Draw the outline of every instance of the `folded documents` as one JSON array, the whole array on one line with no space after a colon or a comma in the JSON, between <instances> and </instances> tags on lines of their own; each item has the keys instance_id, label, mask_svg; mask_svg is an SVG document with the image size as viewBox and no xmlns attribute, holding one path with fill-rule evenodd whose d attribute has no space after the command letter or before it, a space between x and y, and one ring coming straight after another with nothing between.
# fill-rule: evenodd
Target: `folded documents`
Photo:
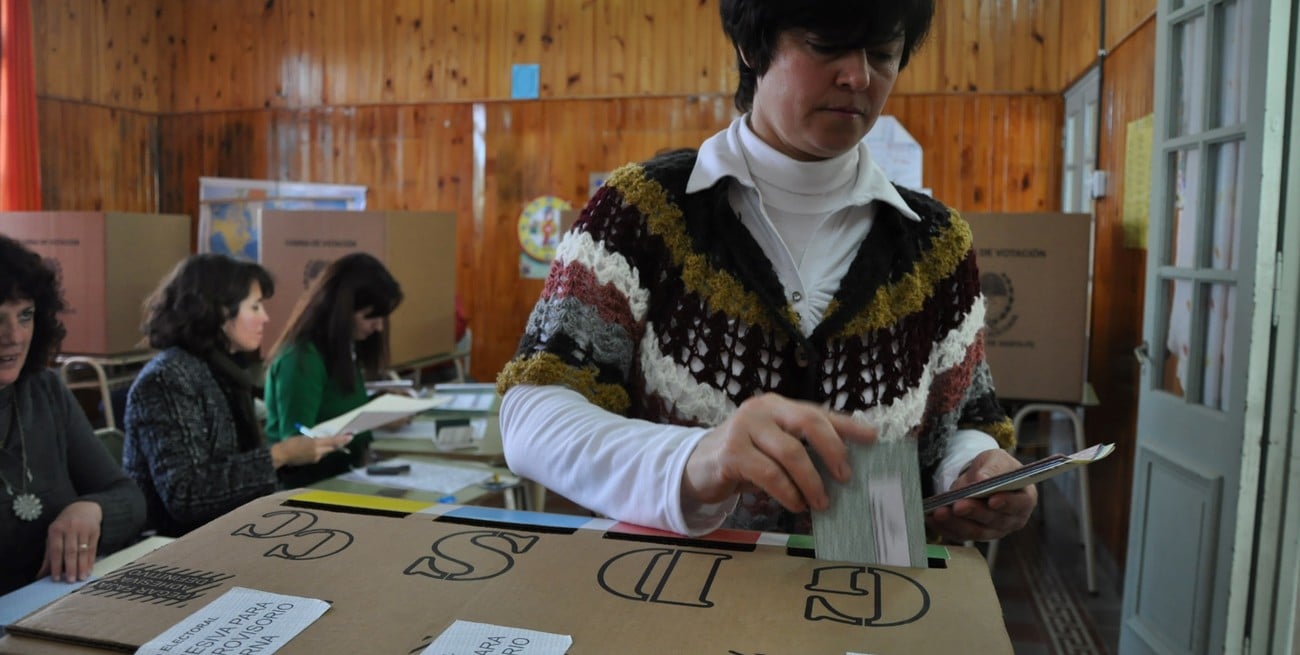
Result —
<instances>
[{"instance_id":1,"label":"folded documents","mask_svg":"<svg viewBox=\"0 0 1300 655\"><path fill-rule=\"evenodd\" d=\"M1029 464L1010 472L958 489L934 495L923 501L924 512L928 512L966 498L981 498L1000 492L1016 490L1063 473L1078 467L1098 461L1109 455L1114 449L1114 444L1099 444L1070 455L1056 454Z\"/></svg>"},{"instance_id":2,"label":"folded documents","mask_svg":"<svg viewBox=\"0 0 1300 655\"><path fill-rule=\"evenodd\" d=\"M331 436L339 434L364 432L430 410L443 404L446 400L435 398L418 399L384 393L364 405L339 416L315 425L311 429L312 434L318 436Z\"/></svg>"}]
</instances>

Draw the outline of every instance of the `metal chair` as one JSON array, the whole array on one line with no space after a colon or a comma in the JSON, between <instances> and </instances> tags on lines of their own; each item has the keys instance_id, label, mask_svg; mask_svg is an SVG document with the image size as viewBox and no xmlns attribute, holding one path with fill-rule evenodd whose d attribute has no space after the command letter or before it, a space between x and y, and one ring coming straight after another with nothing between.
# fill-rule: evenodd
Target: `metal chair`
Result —
<instances>
[{"instance_id":1,"label":"metal chair","mask_svg":"<svg viewBox=\"0 0 1300 655\"><path fill-rule=\"evenodd\" d=\"M124 442L125 438L123 431L114 427L95 429L95 434L108 451L115 461L121 466L123 459Z\"/></svg>"}]
</instances>

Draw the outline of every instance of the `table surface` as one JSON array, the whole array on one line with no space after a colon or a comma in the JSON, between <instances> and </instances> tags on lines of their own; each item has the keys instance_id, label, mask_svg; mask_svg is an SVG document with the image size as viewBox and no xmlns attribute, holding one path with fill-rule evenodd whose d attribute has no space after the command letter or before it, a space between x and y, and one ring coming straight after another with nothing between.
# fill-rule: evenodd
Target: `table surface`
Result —
<instances>
[{"instance_id":1,"label":"table surface","mask_svg":"<svg viewBox=\"0 0 1300 655\"><path fill-rule=\"evenodd\" d=\"M343 478L338 476L317 482L307 487L312 489L433 502L441 502L446 495L453 495L455 504L472 504L488 495L512 488L520 483L520 479L514 475L507 469L473 461L449 461L444 458L405 454L402 459L454 467L489 471L496 474L498 482L492 484L497 488L490 488L481 484L474 484L458 490L452 494L441 494L429 491L377 484Z\"/></svg>"},{"instance_id":2,"label":"table surface","mask_svg":"<svg viewBox=\"0 0 1300 655\"><path fill-rule=\"evenodd\" d=\"M4 626L69 593L82 586L85 582L74 583L58 582L46 577L0 597L0 635ZM174 540L168 537L153 536L114 553L98 559L93 567L91 580L102 577L115 570Z\"/></svg>"},{"instance_id":3,"label":"table surface","mask_svg":"<svg viewBox=\"0 0 1300 655\"><path fill-rule=\"evenodd\" d=\"M441 449L432 438L412 438L392 436L392 433L379 430L373 431L374 439L370 447L373 452L384 457L408 455L425 455L454 460L474 461L492 466L504 466L506 462L502 444L498 416L494 414L484 414L476 417L486 423L482 437L475 439L472 447L458 450ZM434 422L440 419L457 418L450 413L430 412L415 418L417 422Z\"/></svg>"}]
</instances>

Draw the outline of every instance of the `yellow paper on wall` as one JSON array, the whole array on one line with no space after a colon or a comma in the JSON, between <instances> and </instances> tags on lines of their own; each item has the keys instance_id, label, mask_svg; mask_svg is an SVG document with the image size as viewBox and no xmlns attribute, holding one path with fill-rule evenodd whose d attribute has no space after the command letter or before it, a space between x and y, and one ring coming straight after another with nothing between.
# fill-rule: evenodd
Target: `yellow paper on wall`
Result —
<instances>
[{"instance_id":1,"label":"yellow paper on wall","mask_svg":"<svg viewBox=\"0 0 1300 655\"><path fill-rule=\"evenodd\" d=\"M1149 114L1127 124L1122 217L1125 247L1146 249L1147 245L1147 236L1151 198L1152 140L1153 115Z\"/></svg>"}]
</instances>

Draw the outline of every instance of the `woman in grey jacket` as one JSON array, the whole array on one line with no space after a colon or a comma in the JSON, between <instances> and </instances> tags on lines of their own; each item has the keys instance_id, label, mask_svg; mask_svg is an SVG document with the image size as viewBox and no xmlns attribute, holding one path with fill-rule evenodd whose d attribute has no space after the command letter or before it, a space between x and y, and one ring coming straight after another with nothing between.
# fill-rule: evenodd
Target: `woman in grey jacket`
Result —
<instances>
[{"instance_id":1,"label":"woman in grey jacket","mask_svg":"<svg viewBox=\"0 0 1300 655\"><path fill-rule=\"evenodd\" d=\"M150 345L163 351L144 367L129 391L125 419L124 467L145 493L151 525L164 535L179 536L239 506L276 489L276 468L315 463L324 455L346 445L351 435L314 439L299 436L268 446L253 407L254 386L244 370L244 357L259 350L267 317L262 302L275 291L271 278L261 266L220 255L192 255L171 273L150 300L145 328Z\"/></svg>"}]
</instances>

